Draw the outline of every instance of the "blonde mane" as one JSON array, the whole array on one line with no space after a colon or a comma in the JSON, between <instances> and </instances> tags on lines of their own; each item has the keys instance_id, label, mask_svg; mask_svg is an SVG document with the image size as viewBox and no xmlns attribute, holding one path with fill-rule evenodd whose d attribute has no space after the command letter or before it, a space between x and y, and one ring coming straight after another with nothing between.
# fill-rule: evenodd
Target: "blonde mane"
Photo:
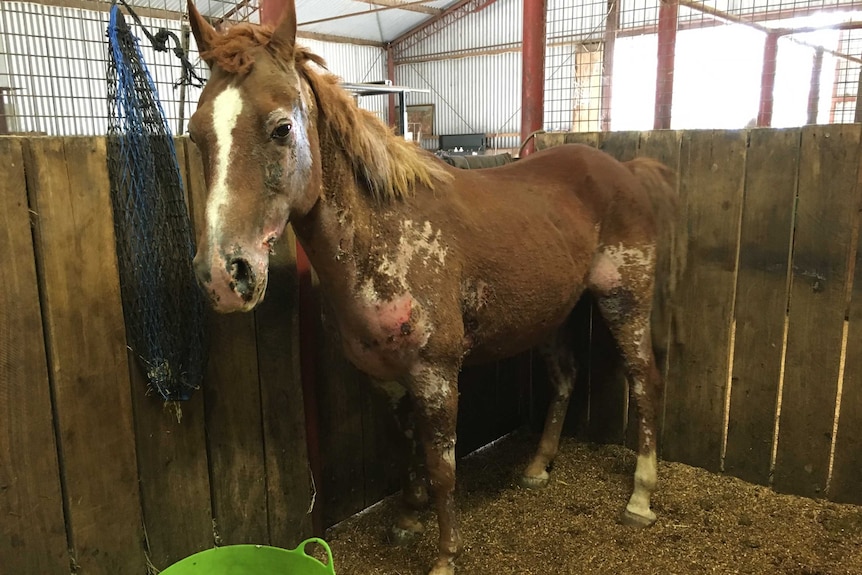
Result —
<instances>
[{"instance_id":1,"label":"blonde mane","mask_svg":"<svg viewBox=\"0 0 862 575\"><path fill-rule=\"evenodd\" d=\"M277 61L288 63L293 61L295 68L309 84L317 100L321 117L320 127L331 130L335 141L339 142L357 177L378 202L392 201L410 196L418 184L433 190L436 184L449 182L452 177L443 164L414 144L398 136L374 114L358 107L352 97L339 86L339 79L327 71L324 59L301 46L286 46L276 42L271 27L248 24L238 24L217 37L209 50L202 54L202 58L233 74L247 75L254 65L253 48L262 47ZM325 70L320 72L311 67L312 62Z\"/></svg>"}]
</instances>

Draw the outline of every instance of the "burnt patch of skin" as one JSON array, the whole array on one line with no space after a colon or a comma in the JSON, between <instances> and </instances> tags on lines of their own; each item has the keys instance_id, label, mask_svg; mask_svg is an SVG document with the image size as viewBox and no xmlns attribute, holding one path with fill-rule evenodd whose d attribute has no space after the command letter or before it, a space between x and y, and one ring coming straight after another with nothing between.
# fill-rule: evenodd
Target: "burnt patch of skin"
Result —
<instances>
[{"instance_id":1,"label":"burnt patch of skin","mask_svg":"<svg viewBox=\"0 0 862 575\"><path fill-rule=\"evenodd\" d=\"M621 322L632 315L637 309L639 302L632 291L624 287L615 287L606 295L602 296L602 311L606 316L607 321L614 323Z\"/></svg>"},{"instance_id":2,"label":"burnt patch of skin","mask_svg":"<svg viewBox=\"0 0 862 575\"><path fill-rule=\"evenodd\" d=\"M284 177L285 170L283 164L279 162L268 163L265 169L265 175L264 184L269 191L278 192L281 188Z\"/></svg>"}]
</instances>

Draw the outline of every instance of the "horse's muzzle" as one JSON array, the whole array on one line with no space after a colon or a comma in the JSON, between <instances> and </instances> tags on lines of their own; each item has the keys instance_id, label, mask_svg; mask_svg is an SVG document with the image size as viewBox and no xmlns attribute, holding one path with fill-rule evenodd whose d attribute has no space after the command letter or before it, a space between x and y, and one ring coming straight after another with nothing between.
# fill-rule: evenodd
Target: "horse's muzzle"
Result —
<instances>
[{"instance_id":1,"label":"horse's muzzle","mask_svg":"<svg viewBox=\"0 0 862 575\"><path fill-rule=\"evenodd\" d=\"M221 313L229 313L237 311L250 311L262 301L266 286L268 263L265 258L250 258L237 255L229 256L223 259L218 257L208 258L199 251L194 260L194 266L199 283L207 294L214 309Z\"/></svg>"}]
</instances>

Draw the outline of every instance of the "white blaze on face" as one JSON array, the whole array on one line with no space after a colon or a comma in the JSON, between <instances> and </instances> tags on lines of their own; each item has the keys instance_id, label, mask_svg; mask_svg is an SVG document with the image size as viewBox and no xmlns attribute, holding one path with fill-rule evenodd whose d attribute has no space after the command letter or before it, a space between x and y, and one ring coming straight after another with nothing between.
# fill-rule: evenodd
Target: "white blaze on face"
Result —
<instances>
[{"instance_id":1,"label":"white blaze on face","mask_svg":"<svg viewBox=\"0 0 862 575\"><path fill-rule=\"evenodd\" d=\"M229 192L227 181L228 170L233 143L233 133L243 106L240 91L235 87L229 86L216 97L213 103L213 114L212 121L216 138L214 154L215 162L211 181L213 182L207 206L207 223L211 234L219 229L221 210L227 205Z\"/></svg>"}]
</instances>

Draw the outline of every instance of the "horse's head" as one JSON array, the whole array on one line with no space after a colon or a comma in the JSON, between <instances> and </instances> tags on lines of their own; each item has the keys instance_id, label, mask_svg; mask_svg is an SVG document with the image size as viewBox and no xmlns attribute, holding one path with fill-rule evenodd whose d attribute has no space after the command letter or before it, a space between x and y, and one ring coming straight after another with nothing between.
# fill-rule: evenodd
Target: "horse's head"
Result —
<instances>
[{"instance_id":1,"label":"horse's head","mask_svg":"<svg viewBox=\"0 0 862 575\"><path fill-rule=\"evenodd\" d=\"M296 19L293 1L288 3L286 16L272 32L255 26L240 25L221 35L205 20L189 0L190 25L203 58L211 68L211 76L199 99L197 110L189 122L189 134L201 151L208 192L205 227L198 232L199 240L195 268L200 282L211 297L214 308L222 312L251 310L261 301L266 288L270 250L290 218L307 214L317 200L318 163L312 160L318 153L313 97L302 82L295 54Z\"/></svg>"}]
</instances>

